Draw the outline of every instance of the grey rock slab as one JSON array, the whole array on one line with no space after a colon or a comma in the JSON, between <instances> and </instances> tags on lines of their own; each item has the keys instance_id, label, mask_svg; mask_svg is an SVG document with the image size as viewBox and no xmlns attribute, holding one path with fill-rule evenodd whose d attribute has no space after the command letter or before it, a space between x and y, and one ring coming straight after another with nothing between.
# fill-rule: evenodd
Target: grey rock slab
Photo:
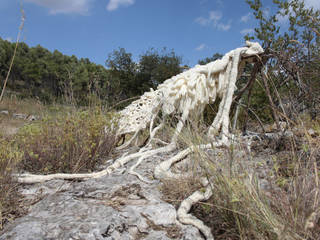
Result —
<instances>
[{"instance_id":1,"label":"grey rock slab","mask_svg":"<svg viewBox=\"0 0 320 240\"><path fill-rule=\"evenodd\" d=\"M198 230L192 226L182 225L176 219L176 209L171 205L161 200L161 194L158 189L160 184L157 180L152 184L143 183L134 176L126 174L119 175L113 174L99 178L82 181L73 181L54 180L40 184L26 185L20 191L29 199L42 199L31 207L29 213L7 225L0 235L0 240L39 240L43 239L50 240L70 240L75 239L84 240L151 239L183 239L187 240L202 239ZM155 162L148 162L146 166L136 169L143 175L149 167L154 168Z\"/></svg>"}]
</instances>

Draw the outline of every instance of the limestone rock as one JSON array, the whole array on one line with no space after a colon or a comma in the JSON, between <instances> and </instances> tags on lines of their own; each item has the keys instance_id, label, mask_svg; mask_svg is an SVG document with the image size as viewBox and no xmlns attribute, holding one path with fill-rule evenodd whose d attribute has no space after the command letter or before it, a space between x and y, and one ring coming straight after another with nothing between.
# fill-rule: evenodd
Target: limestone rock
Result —
<instances>
[{"instance_id":1,"label":"limestone rock","mask_svg":"<svg viewBox=\"0 0 320 240\"><path fill-rule=\"evenodd\" d=\"M31 208L28 215L15 220L12 224L8 224L0 236L0 240L6 240L63 239L103 240L119 239L185 239L187 240L202 239L198 231L195 227L183 225L178 222L176 218L176 211L173 206L161 200L161 195L158 189L159 182L148 184L143 183L133 176L128 174L120 175L114 174L100 178L79 182L75 182L60 180L55 180L40 184L26 185L20 192L30 199L38 197L44 198ZM145 166L141 171L146 171L156 163L148 162L149 166Z\"/></svg>"}]
</instances>

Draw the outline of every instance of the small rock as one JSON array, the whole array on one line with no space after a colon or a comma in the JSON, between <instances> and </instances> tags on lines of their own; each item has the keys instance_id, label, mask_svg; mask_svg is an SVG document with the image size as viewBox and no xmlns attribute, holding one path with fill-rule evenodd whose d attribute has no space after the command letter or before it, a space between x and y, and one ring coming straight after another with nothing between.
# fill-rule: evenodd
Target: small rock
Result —
<instances>
[{"instance_id":1,"label":"small rock","mask_svg":"<svg viewBox=\"0 0 320 240\"><path fill-rule=\"evenodd\" d=\"M18 119L25 119L29 116L28 115L19 113L14 114L13 115L12 114L13 118Z\"/></svg>"},{"instance_id":2,"label":"small rock","mask_svg":"<svg viewBox=\"0 0 320 240\"><path fill-rule=\"evenodd\" d=\"M38 117L33 115L29 115L27 118L28 121L33 121L38 120Z\"/></svg>"},{"instance_id":3,"label":"small rock","mask_svg":"<svg viewBox=\"0 0 320 240\"><path fill-rule=\"evenodd\" d=\"M0 110L0 114L7 115L9 115L9 112L6 110L2 110L1 112Z\"/></svg>"},{"instance_id":4,"label":"small rock","mask_svg":"<svg viewBox=\"0 0 320 240\"><path fill-rule=\"evenodd\" d=\"M308 132L308 133L311 137L315 137L317 134L314 130L310 128L307 132Z\"/></svg>"},{"instance_id":5,"label":"small rock","mask_svg":"<svg viewBox=\"0 0 320 240\"><path fill-rule=\"evenodd\" d=\"M270 182L265 179L261 179L259 182L259 186L261 190L267 191L270 190L271 186L270 187Z\"/></svg>"}]
</instances>

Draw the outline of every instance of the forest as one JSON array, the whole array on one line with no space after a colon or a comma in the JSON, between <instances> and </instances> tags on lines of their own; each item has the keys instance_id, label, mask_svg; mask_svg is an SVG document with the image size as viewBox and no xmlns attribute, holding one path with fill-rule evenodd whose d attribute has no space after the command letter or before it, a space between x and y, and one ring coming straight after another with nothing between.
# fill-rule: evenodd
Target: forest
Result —
<instances>
[{"instance_id":1,"label":"forest","mask_svg":"<svg viewBox=\"0 0 320 240\"><path fill-rule=\"evenodd\" d=\"M140 56L138 64L132 60L132 54L127 52L123 47L115 50L106 57L106 66L98 65L85 58L78 59L76 56L68 56L63 54L57 50L51 52L39 45L35 47L30 47L22 41L18 46L14 62L8 82L8 89L15 92L22 98L36 98L45 103L59 102L63 102L67 104L86 105L93 98L97 98L109 104L122 100L138 96L152 88L156 88L157 85L167 79L179 73L183 70L181 57L177 56L173 50L168 50L164 48L160 50L150 49ZM0 38L0 82L3 83L9 68L11 59L13 55L15 44Z\"/></svg>"}]
</instances>

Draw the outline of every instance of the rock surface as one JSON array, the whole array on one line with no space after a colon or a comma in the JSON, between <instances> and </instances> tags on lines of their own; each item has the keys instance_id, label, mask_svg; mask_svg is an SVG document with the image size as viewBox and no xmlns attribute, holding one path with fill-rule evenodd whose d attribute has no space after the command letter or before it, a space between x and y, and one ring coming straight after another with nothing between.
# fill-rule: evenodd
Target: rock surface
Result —
<instances>
[{"instance_id":1,"label":"rock surface","mask_svg":"<svg viewBox=\"0 0 320 240\"><path fill-rule=\"evenodd\" d=\"M42 184L25 185L21 192L28 198L33 199L37 198L41 199L30 208L29 214L8 224L0 236L0 240L21 240L50 239L54 240L73 239L94 240L147 239L151 240L158 239L183 239L188 240L203 239L197 229L192 226L182 225L176 219L176 209L171 205L161 200L161 194L158 189L160 184L157 180L150 184L145 184L133 176L126 173L118 175L114 174L100 178L79 182L75 182L59 180L50 181ZM147 163L137 170L145 176L150 176L155 165L161 159L146 159Z\"/></svg>"}]
</instances>

